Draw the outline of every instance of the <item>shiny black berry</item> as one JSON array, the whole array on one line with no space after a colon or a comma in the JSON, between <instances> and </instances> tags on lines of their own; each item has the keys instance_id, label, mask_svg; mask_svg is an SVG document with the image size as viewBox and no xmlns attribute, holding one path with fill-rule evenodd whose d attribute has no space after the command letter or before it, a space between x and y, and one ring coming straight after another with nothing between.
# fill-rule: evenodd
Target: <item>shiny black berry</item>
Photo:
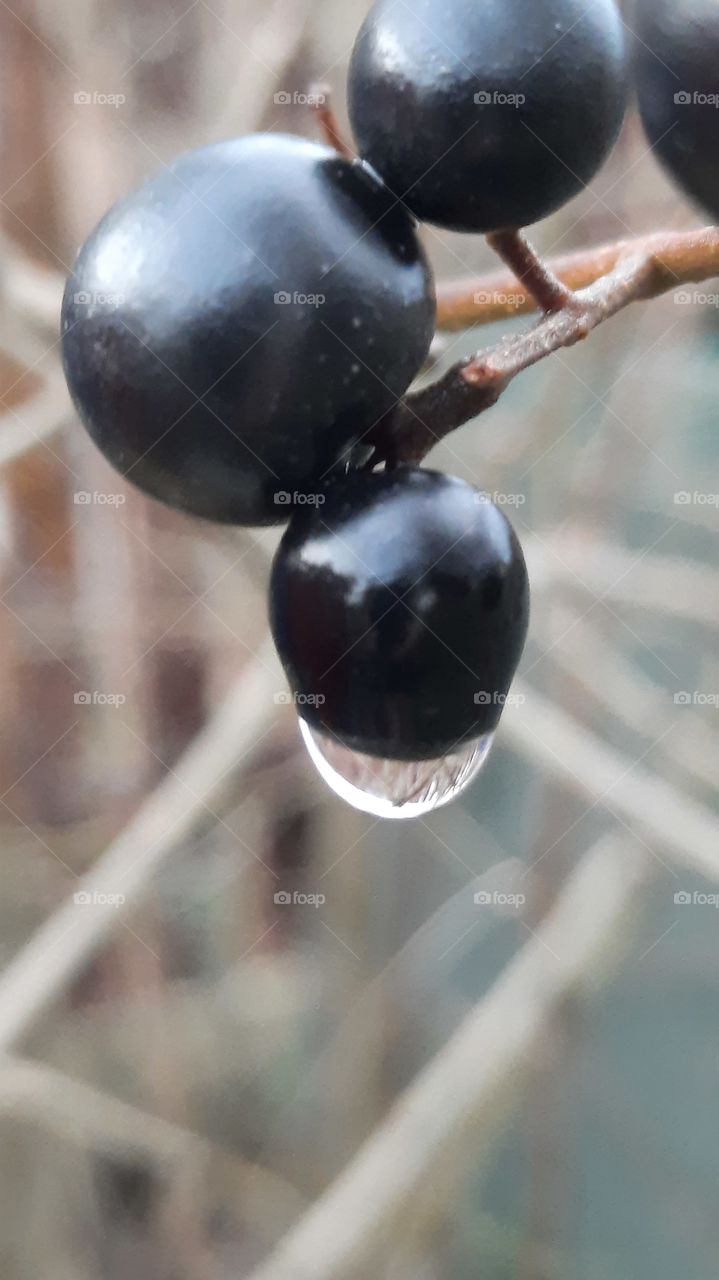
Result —
<instances>
[{"instance_id":1,"label":"shiny black berry","mask_svg":"<svg viewBox=\"0 0 719 1280\"><path fill-rule=\"evenodd\" d=\"M415 761L436 759L495 729L525 642L529 602L527 574L520 546L507 519L487 498L462 480L425 470L401 469L393 472L352 474L331 484L322 504L294 514L275 558L271 586L271 620L276 644L305 721L356 751L393 760Z\"/></svg>"},{"instance_id":2,"label":"shiny black berry","mask_svg":"<svg viewBox=\"0 0 719 1280\"><path fill-rule=\"evenodd\" d=\"M638 3L636 73L641 114L647 135L658 157L689 197L706 209L714 220L719 220L719 0L642 0Z\"/></svg>"},{"instance_id":3,"label":"shiny black berry","mask_svg":"<svg viewBox=\"0 0 719 1280\"><path fill-rule=\"evenodd\" d=\"M563 205L592 179L614 144L624 115L626 96L625 58L622 25L612 0L411 0L376 0L359 34L352 54L349 83L350 116L361 153L419 218L461 231L486 231L530 225Z\"/></svg>"},{"instance_id":4,"label":"shiny black berry","mask_svg":"<svg viewBox=\"0 0 719 1280\"><path fill-rule=\"evenodd\" d=\"M350 163L326 147L285 135L262 135L233 140L188 153L138 191L113 207L84 246L67 286L62 321L65 370L78 411L98 447L129 480L170 505L209 519L251 524L270 523L285 518L295 494L311 491L340 455L392 405L422 366L434 329L434 298L430 275L411 221L365 164Z\"/></svg>"}]
</instances>

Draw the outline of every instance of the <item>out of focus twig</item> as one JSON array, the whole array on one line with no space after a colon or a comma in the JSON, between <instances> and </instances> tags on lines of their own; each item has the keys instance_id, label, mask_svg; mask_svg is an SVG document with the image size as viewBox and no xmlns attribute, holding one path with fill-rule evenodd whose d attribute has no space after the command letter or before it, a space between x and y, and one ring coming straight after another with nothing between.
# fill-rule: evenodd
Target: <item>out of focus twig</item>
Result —
<instances>
[{"instance_id":1,"label":"out of focus twig","mask_svg":"<svg viewBox=\"0 0 719 1280\"><path fill-rule=\"evenodd\" d=\"M719 626L719 576L714 568L680 557L672 558L654 553L636 553L611 541L593 536L585 537L567 527L560 533L550 532L540 540L528 540L526 550L531 577L538 587L560 582L567 590L586 592L612 604L633 609L646 610L711 627Z\"/></svg>"},{"instance_id":2,"label":"out of focus twig","mask_svg":"<svg viewBox=\"0 0 719 1280\"><path fill-rule=\"evenodd\" d=\"M326 84L316 84L311 87L310 94L311 106L321 132L326 142L337 151L340 155L349 160L354 159L354 155L351 148L344 138L340 124L332 103L330 89Z\"/></svg>"},{"instance_id":3,"label":"out of focus twig","mask_svg":"<svg viewBox=\"0 0 719 1280\"><path fill-rule=\"evenodd\" d=\"M75 415L64 385L57 376L52 376L45 381L33 398L11 408L4 406L0 400L0 466L6 465L43 442L74 420Z\"/></svg>"},{"instance_id":4,"label":"out of focus twig","mask_svg":"<svg viewBox=\"0 0 719 1280\"><path fill-rule=\"evenodd\" d=\"M13 1049L113 930L121 914L116 903L116 895L123 895L123 908L132 903L145 889L162 864L200 824L207 821L210 806L218 806L238 764L253 748L272 721L277 680L270 667L273 657L269 643L239 679L212 719L192 743L172 773L168 774L142 805L140 810L104 853L87 876L77 882L75 893L46 921L4 971L0 980L0 1053ZM76 904L80 903L93 902L92 909Z\"/></svg>"},{"instance_id":5,"label":"out of focus twig","mask_svg":"<svg viewBox=\"0 0 719 1280\"><path fill-rule=\"evenodd\" d=\"M500 1120L516 1093L538 1038L550 1016L569 992L577 990L589 978L594 987L625 913L645 875L646 861L628 840L606 839L584 858L546 922L507 967L487 996L475 1006L449 1041L407 1089L386 1118L328 1190L313 1205L265 1263L251 1275L251 1280L343 1280L357 1270L372 1275L371 1259L409 1205L426 1191L433 1172L451 1154L455 1166L463 1149L471 1149L474 1167L489 1152Z\"/></svg>"},{"instance_id":6,"label":"out of focus twig","mask_svg":"<svg viewBox=\"0 0 719 1280\"><path fill-rule=\"evenodd\" d=\"M565 787L578 792L589 804L588 812L597 806L604 807L650 843L658 861L662 862L659 850L668 855L676 866L688 868L712 880L719 880L719 845L715 815L697 801L688 798L670 783L642 766L641 761L632 761L599 738L583 725L522 681L516 681L513 691L522 705L508 708L503 719L501 732L506 743Z\"/></svg>"},{"instance_id":7,"label":"out of focus twig","mask_svg":"<svg viewBox=\"0 0 719 1280\"><path fill-rule=\"evenodd\" d=\"M48 1065L10 1057L0 1064L0 1112L45 1124L70 1142L120 1158L131 1158L160 1169L192 1158L200 1166L211 1160L219 1160L241 1177L246 1193L258 1197L265 1195L275 1204L293 1205L296 1212L304 1204L301 1195L284 1180L270 1171L244 1160L238 1153L222 1148L206 1137L111 1096L102 1090L72 1078Z\"/></svg>"},{"instance_id":8,"label":"out of focus twig","mask_svg":"<svg viewBox=\"0 0 719 1280\"><path fill-rule=\"evenodd\" d=\"M666 689L652 682L637 662L633 662L597 627L574 611L552 609L554 625L550 627L535 616L533 628L535 638L548 645L546 656L575 680L598 705L630 730L656 743L655 751L671 765L674 770L678 768L694 782L714 790L719 776L719 743L715 734L697 712L685 706L677 707Z\"/></svg>"}]
</instances>

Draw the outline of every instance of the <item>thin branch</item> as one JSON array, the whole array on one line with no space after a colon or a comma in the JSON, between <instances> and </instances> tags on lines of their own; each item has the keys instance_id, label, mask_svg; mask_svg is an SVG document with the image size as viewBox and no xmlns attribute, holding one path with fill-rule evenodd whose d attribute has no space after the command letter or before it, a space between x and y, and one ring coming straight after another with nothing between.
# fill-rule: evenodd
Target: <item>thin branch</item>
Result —
<instances>
[{"instance_id":1,"label":"thin branch","mask_svg":"<svg viewBox=\"0 0 719 1280\"><path fill-rule=\"evenodd\" d=\"M544 264L524 234L519 231L504 230L486 235L487 242L510 269L516 281L524 285L538 308L548 315L574 306L574 293L559 278L548 265Z\"/></svg>"},{"instance_id":2,"label":"thin branch","mask_svg":"<svg viewBox=\"0 0 719 1280\"><path fill-rule=\"evenodd\" d=\"M631 901L644 879L647 863L630 841L607 838L587 856L572 876L555 908L481 1001L473 1008L454 1035L418 1076L337 1179L313 1205L265 1263L251 1275L251 1280L343 1280L352 1273L372 1274L372 1257L403 1215L432 1184L432 1175L450 1155L455 1169L460 1155L470 1153L474 1167L489 1153L499 1123L515 1097L545 1026L568 994L602 977L602 965L617 958L614 942Z\"/></svg>"},{"instance_id":3,"label":"thin branch","mask_svg":"<svg viewBox=\"0 0 719 1280\"><path fill-rule=\"evenodd\" d=\"M24 454L32 450L76 419L76 415L67 395L64 379L53 376L47 379L31 399L8 409L0 396L0 466L6 466Z\"/></svg>"},{"instance_id":4,"label":"thin branch","mask_svg":"<svg viewBox=\"0 0 719 1280\"><path fill-rule=\"evenodd\" d=\"M665 274L666 286L661 292L719 276L719 230L713 226L684 233L658 233L633 241L621 241L550 259L547 265L553 276L571 291L583 290L614 270L622 258L633 256L637 250L652 255ZM439 284L437 290L438 309L437 326L439 330L456 331L536 312L538 305L527 280L522 281L522 272L511 270Z\"/></svg>"},{"instance_id":5,"label":"thin branch","mask_svg":"<svg viewBox=\"0 0 719 1280\"><path fill-rule=\"evenodd\" d=\"M9 312L28 321L45 336L56 337L59 331L60 311L65 280L61 273L39 265L23 253L8 236L1 236L0 241L0 251L2 255L2 270L0 276L0 287L5 305Z\"/></svg>"},{"instance_id":6,"label":"thin branch","mask_svg":"<svg viewBox=\"0 0 719 1280\"><path fill-rule=\"evenodd\" d=\"M576 792L594 808L605 809L639 834L656 853L657 862L668 867L661 854L668 855L677 885L676 868L684 868L713 881L719 881L719 847L716 818L711 810L699 802L688 798L667 780L654 773L641 762L624 755L596 736L587 728L519 679L512 690L522 704L505 712L500 731L506 744L568 789Z\"/></svg>"},{"instance_id":7,"label":"thin branch","mask_svg":"<svg viewBox=\"0 0 719 1280\"><path fill-rule=\"evenodd\" d=\"M355 158L351 148L344 138L342 129L332 103L330 88L325 84L313 84L310 91L310 99L311 107L325 141L346 159L351 160Z\"/></svg>"},{"instance_id":8,"label":"thin branch","mask_svg":"<svg viewBox=\"0 0 719 1280\"><path fill-rule=\"evenodd\" d=\"M0 1053L13 1050L42 1014L64 990L117 925L122 912L106 898L122 894L124 911L143 891L166 859L211 815L232 783L233 771L261 737L276 711L273 698L279 677L270 669L274 658L268 643L229 693L212 720L195 739L173 771L165 777L87 875L76 883L74 893L36 932L0 976ZM77 905L76 893L90 894L90 905Z\"/></svg>"},{"instance_id":9,"label":"thin branch","mask_svg":"<svg viewBox=\"0 0 719 1280\"><path fill-rule=\"evenodd\" d=\"M192 1159L200 1165L216 1160L238 1176L246 1196L257 1198L264 1195L272 1205L283 1204L297 1212L304 1204L301 1194L282 1178L198 1133L114 1097L96 1087L75 1079L48 1065L11 1057L0 1064L0 1114L44 1124L73 1144L146 1163L160 1171Z\"/></svg>"},{"instance_id":10,"label":"thin branch","mask_svg":"<svg viewBox=\"0 0 719 1280\"><path fill-rule=\"evenodd\" d=\"M607 603L631 610L648 611L711 628L719 626L719 572L712 566L682 557L653 553L640 556L613 542L596 536L587 537L566 527L560 532L543 535L541 539L527 539L525 549L533 585L543 590L557 583L568 594L587 593ZM677 512L688 509L683 505L677 505Z\"/></svg>"},{"instance_id":11,"label":"thin branch","mask_svg":"<svg viewBox=\"0 0 719 1280\"><path fill-rule=\"evenodd\" d=\"M495 404L515 376L556 351L582 341L594 329L632 303L656 298L684 281L702 279L719 273L719 230L713 228L681 238L684 251L662 256L659 248L667 246L667 237L654 237L621 247L613 270L572 296L572 304L544 317L531 331L511 336L454 367L434 384L407 395L374 429L368 439L375 448L375 461L419 463L439 440ZM670 262L683 262L683 275L679 277Z\"/></svg>"},{"instance_id":12,"label":"thin branch","mask_svg":"<svg viewBox=\"0 0 719 1280\"><path fill-rule=\"evenodd\" d=\"M654 750L674 771L678 768L695 782L714 791L719 773L719 744L715 734L697 711L682 706L680 717L668 691L650 680L637 662L632 660L599 628L576 611L552 608L552 621L535 616L533 624L534 639L547 646L545 659L567 673L579 684L590 699L631 731L656 744Z\"/></svg>"}]
</instances>

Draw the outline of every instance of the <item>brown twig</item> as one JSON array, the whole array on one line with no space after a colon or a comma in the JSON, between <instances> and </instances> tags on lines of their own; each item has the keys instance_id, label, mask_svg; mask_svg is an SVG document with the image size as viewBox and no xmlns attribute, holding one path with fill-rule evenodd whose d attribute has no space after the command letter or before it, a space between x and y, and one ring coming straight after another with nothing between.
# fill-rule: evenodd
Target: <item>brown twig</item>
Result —
<instances>
[{"instance_id":1,"label":"brown twig","mask_svg":"<svg viewBox=\"0 0 719 1280\"><path fill-rule=\"evenodd\" d=\"M583 290L614 270L620 259L640 249L651 255L666 271L668 289L719 275L719 230L713 226L685 233L659 233L634 241L620 241L549 260L548 267L554 277L571 291ZM437 329L450 332L534 312L539 307L528 278L518 278L513 270L439 284L437 291L438 310Z\"/></svg>"},{"instance_id":2,"label":"brown twig","mask_svg":"<svg viewBox=\"0 0 719 1280\"><path fill-rule=\"evenodd\" d=\"M351 148L344 138L342 129L331 101L331 92L328 86L324 84L313 84L310 91L310 104L322 134L326 142L345 158L351 160L355 158Z\"/></svg>"},{"instance_id":3,"label":"brown twig","mask_svg":"<svg viewBox=\"0 0 719 1280\"><path fill-rule=\"evenodd\" d=\"M719 229L709 227L699 232L654 236L599 250L574 264L573 273L596 278L586 287L571 295L571 303L544 316L532 330L504 338L498 344L455 366L434 384L406 396L374 429L369 440L375 447L374 461L419 463L439 440L493 405L516 375L556 351L582 341L592 330L633 302L649 300L683 284L719 275ZM463 310L465 325L471 322L466 293L463 305L455 300L454 318ZM533 266L533 286L544 294ZM520 292L524 287L516 283L507 286ZM475 293L481 294L480 282L474 282ZM530 295L532 310L538 301Z\"/></svg>"}]
</instances>

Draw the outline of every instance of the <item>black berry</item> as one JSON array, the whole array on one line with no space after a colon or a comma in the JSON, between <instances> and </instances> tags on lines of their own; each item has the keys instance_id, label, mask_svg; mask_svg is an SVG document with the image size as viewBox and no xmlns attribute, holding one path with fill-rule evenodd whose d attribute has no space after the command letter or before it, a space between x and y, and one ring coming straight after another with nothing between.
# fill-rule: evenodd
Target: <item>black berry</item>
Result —
<instances>
[{"instance_id":1,"label":"black berry","mask_svg":"<svg viewBox=\"0 0 719 1280\"><path fill-rule=\"evenodd\" d=\"M376 0L359 34L351 59L349 86L350 116L361 152L417 217L460 231L486 231L530 225L563 205L590 181L607 156L617 136L625 111L626 79L622 25L612 0L419 0Z\"/></svg>"},{"instance_id":2,"label":"black berry","mask_svg":"<svg viewBox=\"0 0 719 1280\"><path fill-rule=\"evenodd\" d=\"M685 192L719 221L719 5L716 0L643 0L638 6L636 72L641 114L648 137L660 159Z\"/></svg>"},{"instance_id":3,"label":"black berry","mask_svg":"<svg viewBox=\"0 0 719 1280\"><path fill-rule=\"evenodd\" d=\"M276 644L305 721L357 751L394 760L427 760L442 756L495 729L524 644L528 620L528 582L521 549L508 520L488 499L463 481L426 470L403 469L382 473L354 473L332 483L322 504L294 515L275 558L271 586L271 619Z\"/></svg>"},{"instance_id":4,"label":"black berry","mask_svg":"<svg viewBox=\"0 0 719 1280\"><path fill-rule=\"evenodd\" d=\"M67 287L63 313L63 352L69 387L90 434L108 459L143 490L178 508L214 520L258 524L285 519L293 493L310 491L333 464L402 394L423 363L433 334L434 300L429 271L411 221L365 164L350 163L328 148L293 137L266 134L230 141L185 154L142 189L114 206L84 246Z\"/></svg>"}]
</instances>

